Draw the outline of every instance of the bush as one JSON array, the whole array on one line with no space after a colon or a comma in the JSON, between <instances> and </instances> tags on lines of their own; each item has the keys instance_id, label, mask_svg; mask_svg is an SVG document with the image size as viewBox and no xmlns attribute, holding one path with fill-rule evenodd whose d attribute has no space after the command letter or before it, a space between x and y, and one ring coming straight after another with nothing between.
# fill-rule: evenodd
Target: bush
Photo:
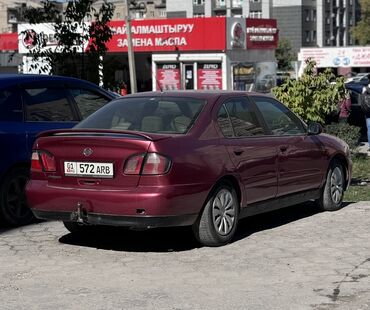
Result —
<instances>
[{"instance_id":1,"label":"bush","mask_svg":"<svg viewBox=\"0 0 370 310\"><path fill-rule=\"evenodd\" d=\"M329 69L317 74L316 63L310 59L306 61L306 67L302 76L296 80L288 80L280 86L274 88L273 92L276 98L288 106L306 122L317 122L324 124L327 116L332 113L338 110L338 104L344 96L345 89L343 77L335 77Z\"/></svg>"},{"instance_id":2,"label":"bush","mask_svg":"<svg viewBox=\"0 0 370 310\"><path fill-rule=\"evenodd\" d=\"M354 153L356 149L359 144L359 140L361 135L360 132L360 127L350 125L346 123L333 123L335 124L326 125L324 128L324 132L334 136L336 136L345 141L349 146L352 152Z\"/></svg>"}]
</instances>

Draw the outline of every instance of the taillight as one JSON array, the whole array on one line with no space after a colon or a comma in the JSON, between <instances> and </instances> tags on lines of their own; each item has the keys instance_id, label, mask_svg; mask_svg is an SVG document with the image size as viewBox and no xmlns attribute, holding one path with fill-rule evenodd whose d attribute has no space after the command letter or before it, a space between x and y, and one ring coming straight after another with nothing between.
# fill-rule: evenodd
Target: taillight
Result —
<instances>
[{"instance_id":1,"label":"taillight","mask_svg":"<svg viewBox=\"0 0 370 310\"><path fill-rule=\"evenodd\" d=\"M56 164L54 156L48 152L41 150L37 150L39 151L33 151L32 155L31 164L31 170L35 172L43 172L41 171L48 172L55 172L56 170Z\"/></svg>"},{"instance_id":2,"label":"taillight","mask_svg":"<svg viewBox=\"0 0 370 310\"><path fill-rule=\"evenodd\" d=\"M140 174L140 173L142 166L143 161L145 156L145 154L138 154L140 155L136 155L129 158L126 162L124 170L124 174L131 175L136 175Z\"/></svg>"},{"instance_id":3,"label":"taillight","mask_svg":"<svg viewBox=\"0 0 370 310\"><path fill-rule=\"evenodd\" d=\"M145 159L145 161L143 165L142 174L145 175L158 175L167 173L170 167L170 160L166 157L156 153L148 153L148 154Z\"/></svg>"},{"instance_id":4,"label":"taillight","mask_svg":"<svg viewBox=\"0 0 370 310\"><path fill-rule=\"evenodd\" d=\"M40 160L38 151L34 151L32 152L31 165L31 171L36 172L42 172L42 167L41 162Z\"/></svg>"},{"instance_id":5,"label":"taillight","mask_svg":"<svg viewBox=\"0 0 370 310\"><path fill-rule=\"evenodd\" d=\"M126 162L124 170L124 174L129 175L161 175L167 173L170 167L171 163L170 159L164 156L157 153L148 153L147 155L143 154L135 155L129 158Z\"/></svg>"}]
</instances>

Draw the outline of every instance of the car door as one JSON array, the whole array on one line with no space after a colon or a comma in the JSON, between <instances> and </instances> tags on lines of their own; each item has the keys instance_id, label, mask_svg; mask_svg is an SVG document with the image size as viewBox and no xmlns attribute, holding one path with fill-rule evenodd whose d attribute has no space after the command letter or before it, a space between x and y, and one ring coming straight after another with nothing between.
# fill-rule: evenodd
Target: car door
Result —
<instances>
[{"instance_id":1,"label":"car door","mask_svg":"<svg viewBox=\"0 0 370 310\"><path fill-rule=\"evenodd\" d=\"M277 190L277 169L276 165L277 159L277 155L276 148L272 147L266 140L265 129L257 117L256 112L254 108L246 97L236 97L228 99L219 106L217 117L218 124L223 136L221 143L225 145L232 161L235 167L235 172L239 175L245 194L248 204L275 197Z\"/></svg>"},{"instance_id":2,"label":"car door","mask_svg":"<svg viewBox=\"0 0 370 310\"><path fill-rule=\"evenodd\" d=\"M24 150L26 143L26 135L24 131L23 125L22 103L19 89L16 84L10 86L0 87L0 143L2 151L0 154L0 179L6 171L16 163L28 160L27 155Z\"/></svg>"},{"instance_id":3,"label":"car door","mask_svg":"<svg viewBox=\"0 0 370 310\"><path fill-rule=\"evenodd\" d=\"M47 82L36 82L32 83L22 84L22 96L24 116L24 124L27 134L27 147L29 155L31 154L32 146L37 135L40 132L53 129L70 128L77 124L79 119L74 106L69 98L63 85L59 83Z\"/></svg>"},{"instance_id":4,"label":"car door","mask_svg":"<svg viewBox=\"0 0 370 310\"><path fill-rule=\"evenodd\" d=\"M262 96L252 96L252 97L269 129L270 133L269 139L276 148L278 155L278 196L281 196L306 190L318 188L322 182L325 172L324 147L317 136L308 135L306 128L302 121L285 106L273 98Z\"/></svg>"}]
</instances>

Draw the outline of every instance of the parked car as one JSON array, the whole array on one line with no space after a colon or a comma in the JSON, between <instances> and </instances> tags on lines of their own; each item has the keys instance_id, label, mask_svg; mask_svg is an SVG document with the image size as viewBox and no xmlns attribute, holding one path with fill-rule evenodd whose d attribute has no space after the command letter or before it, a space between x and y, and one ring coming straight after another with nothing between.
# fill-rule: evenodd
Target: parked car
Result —
<instances>
[{"instance_id":1,"label":"parked car","mask_svg":"<svg viewBox=\"0 0 370 310\"><path fill-rule=\"evenodd\" d=\"M348 123L351 125L357 126L361 128L361 135L366 142L367 136L367 129L364 112L363 111L360 103L363 86L363 85L355 83L346 83L345 85L350 94L352 106L351 104L351 111L348 119Z\"/></svg>"},{"instance_id":2,"label":"parked car","mask_svg":"<svg viewBox=\"0 0 370 310\"><path fill-rule=\"evenodd\" d=\"M236 229L238 220L244 217L308 201L314 199L323 210L336 210L341 207L343 195L349 184L351 173L351 163L348 145L338 138L321 133L321 126L316 123L306 125L284 105L271 97L256 93L236 92L222 92L180 91L176 92L152 92L126 96L113 101L70 130L58 130L42 133L34 145L32 156L31 179L27 186L28 201L36 217L42 219L61 220L72 234L88 234L100 225L111 225L142 229L158 227L191 225L196 237L204 246L219 246L231 241Z\"/></svg>"},{"instance_id":3,"label":"parked car","mask_svg":"<svg viewBox=\"0 0 370 310\"><path fill-rule=\"evenodd\" d=\"M353 77L350 81L347 82L351 83L358 83L364 86L368 85L370 81L370 73L368 72L364 72L366 73L359 73Z\"/></svg>"},{"instance_id":4,"label":"parked car","mask_svg":"<svg viewBox=\"0 0 370 310\"><path fill-rule=\"evenodd\" d=\"M0 155L0 216L8 223L12 225L20 225L28 223L32 220L33 215L26 203L24 188L29 175L32 147L36 136L39 132L50 129L65 128L72 127L115 97L103 89L91 83L73 78L41 75L17 75L0 75L0 142L2 146L2 151Z\"/></svg>"}]
</instances>

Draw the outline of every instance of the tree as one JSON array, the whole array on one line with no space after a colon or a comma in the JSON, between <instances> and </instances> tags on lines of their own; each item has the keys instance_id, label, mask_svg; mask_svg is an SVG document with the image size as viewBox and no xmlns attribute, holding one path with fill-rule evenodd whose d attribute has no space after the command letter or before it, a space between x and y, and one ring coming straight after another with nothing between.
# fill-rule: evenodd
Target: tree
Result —
<instances>
[{"instance_id":1,"label":"tree","mask_svg":"<svg viewBox=\"0 0 370 310\"><path fill-rule=\"evenodd\" d=\"M361 14L361 20L357 23L358 24L350 29L351 33L354 39L358 41L359 44L363 46L366 45L370 44L370 0L360 0Z\"/></svg>"},{"instance_id":2,"label":"tree","mask_svg":"<svg viewBox=\"0 0 370 310\"><path fill-rule=\"evenodd\" d=\"M47 48L47 37L42 33L37 34L35 47L30 52L35 63L30 67L37 70L41 73L49 72L53 74L67 75L82 78L86 78L86 71L85 61L89 60L89 79L97 84L99 80L98 68L102 61L102 57L107 51L106 43L112 38L112 32L108 24L113 15L114 5L104 0L102 5L97 11L92 5L94 0L75 0L69 1L66 10L61 14L62 18L58 18L54 4L51 0L47 0L43 2L43 7L39 9L30 9L26 11L25 16L31 24L47 22L51 22L55 32L54 36L57 43L56 48ZM94 20L90 23L85 22L87 20ZM38 62L39 59L43 59L43 63Z\"/></svg>"},{"instance_id":3,"label":"tree","mask_svg":"<svg viewBox=\"0 0 370 310\"><path fill-rule=\"evenodd\" d=\"M275 56L277 60L278 65L278 69L282 71L287 71L291 69L292 69L291 62L291 61L295 60L295 57L292 50L291 42L286 38L281 38L279 41L278 46L275 52Z\"/></svg>"},{"instance_id":4,"label":"tree","mask_svg":"<svg viewBox=\"0 0 370 310\"><path fill-rule=\"evenodd\" d=\"M273 92L277 99L281 101L289 107L305 121L307 122L314 121L324 124L327 116L338 109L338 104L344 97L345 94L344 77L337 77L328 69L321 73L316 73L316 63L312 60L308 59L306 62L306 66L303 75L296 80L288 80L280 86L273 89Z\"/></svg>"}]
</instances>

